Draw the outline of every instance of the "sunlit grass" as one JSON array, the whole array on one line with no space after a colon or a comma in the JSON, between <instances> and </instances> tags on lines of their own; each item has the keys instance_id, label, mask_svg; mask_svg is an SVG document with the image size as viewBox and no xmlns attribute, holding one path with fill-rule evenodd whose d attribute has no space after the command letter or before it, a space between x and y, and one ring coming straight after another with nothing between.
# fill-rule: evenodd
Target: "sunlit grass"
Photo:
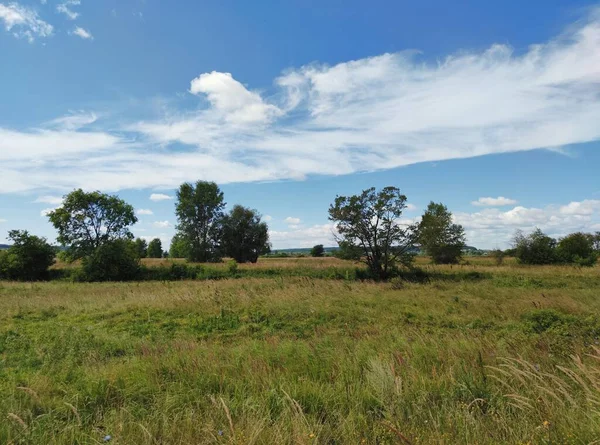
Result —
<instances>
[{"instance_id":1,"label":"sunlit grass","mask_svg":"<svg viewBox=\"0 0 600 445\"><path fill-rule=\"evenodd\" d=\"M101 443L106 435L119 444L282 443L392 444L521 443L589 443L600 438L600 361L597 350L600 333L600 268L495 266L479 259L466 266L423 266L448 275L462 270L461 279L437 280L422 284L313 279L305 277L244 278L210 281L115 283L0 283L0 443L45 444ZM336 259L305 259L268 259L279 267L318 267Z\"/></svg>"}]
</instances>

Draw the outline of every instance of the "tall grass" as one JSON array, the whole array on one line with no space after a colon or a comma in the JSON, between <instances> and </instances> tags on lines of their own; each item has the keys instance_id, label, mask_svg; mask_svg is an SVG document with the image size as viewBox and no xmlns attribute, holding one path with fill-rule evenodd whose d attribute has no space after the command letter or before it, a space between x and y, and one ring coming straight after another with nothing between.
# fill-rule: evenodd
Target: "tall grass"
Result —
<instances>
[{"instance_id":1,"label":"tall grass","mask_svg":"<svg viewBox=\"0 0 600 445\"><path fill-rule=\"evenodd\" d=\"M600 437L599 397L600 361L597 342L600 336L599 270L497 266L434 267L430 270L449 277L420 284L406 282L402 285L293 276L195 281L119 283L0 283L0 444L99 444L108 435L111 443L128 444L281 444L394 444L591 443Z\"/></svg>"}]
</instances>

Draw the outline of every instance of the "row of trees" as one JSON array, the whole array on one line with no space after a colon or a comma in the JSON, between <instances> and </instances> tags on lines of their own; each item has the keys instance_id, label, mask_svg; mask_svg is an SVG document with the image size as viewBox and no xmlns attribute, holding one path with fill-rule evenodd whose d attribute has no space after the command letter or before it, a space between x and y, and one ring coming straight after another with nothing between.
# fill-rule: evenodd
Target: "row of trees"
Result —
<instances>
[{"instance_id":1,"label":"row of trees","mask_svg":"<svg viewBox=\"0 0 600 445\"><path fill-rule=\"evenodd\" d=\"M526 264L536 264L540 265L549 264L576 264L582 266L593 266L600 255L600 232L596 232L595 234L579 232L570 234L558 240L551 237L542 232L540 229L535 229L531 234L527 235L520 231L517 231L513 239L513 247L512 252L521 263Z\"/></svg>"}]
</instances>

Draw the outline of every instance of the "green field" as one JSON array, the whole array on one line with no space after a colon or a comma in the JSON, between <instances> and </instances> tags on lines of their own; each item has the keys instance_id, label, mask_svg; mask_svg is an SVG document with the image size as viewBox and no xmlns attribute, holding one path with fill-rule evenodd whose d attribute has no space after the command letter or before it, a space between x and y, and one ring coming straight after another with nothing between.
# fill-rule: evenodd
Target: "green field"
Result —
<instances>
[{"instance_id":1,"label":"green field","mask_svg":"<svg viewBox=\"0 0 600 445\"><path fill-rule=\"evenodd\" d=\"M425 266L436 278L421 284L400 281L377 283L346 278L324 279L301 273L260 278L240 274L240 278L218 280L87 284L58 281L32 284L0 282L0 444L100 444L107 435L114 444L396 444L528 444L587 444L600 440L600 268L550 267L495 266L489 258L478 258L464 266ZM316 259L262 260L256 265L240 265L240 270L297 270L354 267L334 259Z\"/></svg>"}]
</instances>

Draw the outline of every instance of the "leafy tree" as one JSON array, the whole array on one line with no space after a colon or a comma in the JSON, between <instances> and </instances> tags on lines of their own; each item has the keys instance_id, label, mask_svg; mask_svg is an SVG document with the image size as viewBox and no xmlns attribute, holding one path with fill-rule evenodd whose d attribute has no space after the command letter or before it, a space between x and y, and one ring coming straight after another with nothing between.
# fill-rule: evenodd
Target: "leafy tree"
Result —
<instances>
[{"instance_id":1,"label":"leafy tree","mask_svg":"<svg viewBox=\"0 0 600 445\"><path fill-rule=\"evenodd\" d=\"M559 260L568 263L576 263L581 265L590 266L594 265L597 259L597 253L594 249L594 235L578 232L570 234L558 241L557 248L557 255Z\"/></svg>"},{"instance_id":2,"label":"leafy tree","mask_svg":"<svg viewBox=\"0 0 600 445\"><path fill-rule=\"evenodd\" d=\"M500 249L495 249L490 252L490 256L495 259L495 264L499 266L503 264L506 253Z\"/></svg>"},{"instance_id":3,"label":"leafy tree","mask_svg":"<svg viewBox=\"0 0 600 445\"><path fill-rule=\"evenodd\" d=\"M268 226L266 222L262 222L260 214L255 210L236 205L229 214L224 217L222 225L222 245L224 253L228 256L234 259L238 263L252 262L253 263L257 262L259 256L270 252L270 247L268 231Z\"/></svg>"},{"instance_id":4,"label":"leafy tree","mask_svg":"<svg viewBox=\"0 0 600 445\"><path fill-rule=\"evenodd\" d=\"M432 257L433 262L437 264L454 264L459 262L466 241L463 227L452 222L452 214L445 205L438 203L430 202L418 226L418 240L425 252Z\"/></svg>"},{"instance_id":5,"label":"leafy tree","mask_svg":"<svg viewBox=\"0 0 600 445\"><path fill-rule=\"evenodd\" d=\"M319 245L316 245L312 248L310 253L312 257L323 257L325 252L324 246L321 244L317 244Z\"/></svg>"},{"instance_id":6,"label":"leafy tree","mask_svg":"<svg viewBox=\"0 0 600 445\"><path fill-rule=\"evenodd\" d=\"M49 244L45 238L30 235L27 231L15 230L11 230L8 235L8 239L12 240L12 246L6 250L0 252L0 278L4 278L23 281L34 281L45 280L49 278L49 267L54 263L57 249Z\"/></svg>"},{"instance_id":7,"label":"leafy tree","mask_svg":"<svg viewBox=\"0 0 600 445\"><path fill-rule=\"evenodd\" d=\"M121 239L129 239L134 238L128 227L137 222L133 207L116 196L107 195L96 191L87 193L80 189L77 189L65 196L62 206L49 213L48 218L59 233L58 240L62 245L69 247L69 252L73 260L81 258L89 254L106 242Z\"/></svg>"},{"instance_id":8,"label":"leafy tree","mask_svg":"<svg viewBox=\"0 0 600 445\"><path fill-rule=\"evenodd\" d=\"M163 253L161 240L158 238L153 238L148 245L147 252L147 257L150 258L162 258Z\"/></svg>"},{"instance_id":9,"label":"leafy tree","mask_svg":"<svg viewBox=\"0 0 600 445\"><path fill-rule=\"evenodd\" d=\"M515 255L521 264L537 264L539 265L555 263L558 259L556 249L557 244L556 240L546 235L538 227L531 234L526 236L519 229L515 234L513 238L513 243L516 250Z\"/></svg>"},{"instance_id":10,"label":"leafy tree","mask_svg":"<svg viewBox=\"0 0 600 445\"><path fill-rule=\"evenodd\" d=\"M600 254L600 231L592 235L590 235L592 240L593 247L596 252Z\"/></svg>"},{"instance_id":11,"label":"leafy tree","mask_svg":"<svg viewBox=\"0 0 600 445\"><path fill-rule=\"evenodd\" d=\"M411 266L414 256L413 252L414 234L414 227L403 225L398 221L406 207L406 198L397 187L386 187L379 191L374 188L365 189L361 194L352 196L337 196L329 209L329 219L335 223L339 236L337 236L338 243L346 249L355 250L359 248L363 251L361 258L367 265L373 277L379 279L388 279L399 265Z\"/></svg>"},{"instance_id":12,"label":"leafy tree","mask_svg":"<svg viewBox=\"0 0 600 445\"><path fill-rule=\"evenodd\" d=\"M194 184L188 183L182 184L177 193L176 213L178 220L177 228L180 235L188 241L190 248L188 254L188 259L195 262L219 261L221 257L220 246L219 242L221 237L224 204L223 194L217 185L213 182L198 181Z\"/></svg>"},{"instance_id":13,"label":"leafy tree","mask_svg":"<svg viewBox=\"0 0 600 445\"><path fill-rule=\"evenodd\" d=\"M137 248L134 242L124 239L113 239L105 242L98 247L89 255L83 258L82 263L83 278L87 281L129 281L138 278L140 271L140 263Z\"/></svg>"},{"instance_id":14,"label":"leafy tree","mask_svg":"<svg viewBox=\"0 0 600 445\"><path fill-rule=\"evenodd\" d=\"M169 253L169 258L188 258L190 255L190 245L187 239L182 234L178 233L172 238Z\"/></svg>"},{"instance_id":15,"label":"leafy tree","mask_svg":"<svg viewBox=\"0 0 600 445\"><path fill-rule=\"evenodd\" d=\"M146 258L148 246L147 241L141 238L136 238L135 240L135 244L138 254L139 258Z\"/></svg>"}]
</instances>

